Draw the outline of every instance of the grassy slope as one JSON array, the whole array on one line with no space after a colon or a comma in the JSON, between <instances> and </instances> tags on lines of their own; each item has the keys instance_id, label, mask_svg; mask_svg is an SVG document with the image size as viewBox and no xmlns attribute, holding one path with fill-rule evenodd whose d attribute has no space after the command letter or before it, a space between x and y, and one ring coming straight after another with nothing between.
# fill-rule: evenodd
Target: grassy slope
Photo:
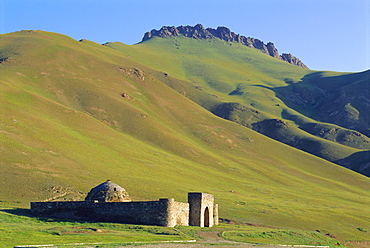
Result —
<instances>
[{"instance_id":1,"label":"grassy slope","mask_svg":"<svg viewBox=\"0 0 370 248\"><path fill-rule=\"evenodd\" d=\"M293 83L309 80L319 85L324 77L347 75L343 73L318 73L277 60L258 51L236 43L228 43L218 39L208 40L198 40L186 38L181 37L154 38L148 41L131 46L120 43L111 43L105 44L123 53L144 64L163 72L154 75L159 79L176 90L217 115L254 129L268 136L297 148L331 161L336 161L370 148L370 138L355 131L332 124L319 122L306 116L310 116L317 119L317 115L311 113L318 110L311 109L306 105L304 112L298 104L291 104L297 98L304 104L304 96L291 99L295 94L294 88L303 88L301 94L317 94L318 88L312 85ZM282 130L271 125L264 120L275 119L284 119L288 124ZM276 94L284 91L283 98L289 105L285 104ZM232 107L225 105L230 103L238 103Z\"/></svg>"},{"instance_id":2,"label":"grassy slope","mask_svg":"<svg viewBox=\"0 0 370 248\"><path fill-rule=\"evenodd\" d=\"M251 130L213 115L155 78L156 72L151 68L138 64L135 57L123 55L110 48L86 41L78 42L63 35L41 32L21 32L0 36L0 46L9 53L9 62L0 64L1 100L0 108L1 128L1 165L0 200L13 204L17 200L26 207L29 201L42 200L50 197L48 189L53 186L71 187L78 191L86 192L92 187L108 178L126 188L134 199L157 199L161 197L173 197L181 201L186 201L186 191L200 191L214 194L220 206L220 217L240 221L275 226L313 230L324 229L343 239L366 239L367 235L356 228L369 229L369 179L353 172L265 137ZM117 68L141 68L145 74L145 81L137 77L124 76ZM123 92L132 96L134 100L121 97ZM177 77L186 79L179 69Z\"/></svg>"}]
</instances>

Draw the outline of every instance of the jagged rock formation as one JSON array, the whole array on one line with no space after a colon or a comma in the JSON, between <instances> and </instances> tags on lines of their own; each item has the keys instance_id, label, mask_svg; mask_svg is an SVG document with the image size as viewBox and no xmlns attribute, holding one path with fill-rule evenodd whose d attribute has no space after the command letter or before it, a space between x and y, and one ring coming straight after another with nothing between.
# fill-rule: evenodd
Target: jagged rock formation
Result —
<instances>
[{"instance_id":1,"label":"jagged rock formation","mask_svg":"<svg viewBox=\"0 0 370 248\"><path fill-rule=\"evenodd\" d=\"M291 64L305 68L308 68L304 63L290 53L288 54L284 53L281 55L279 55L278 51L272 42L266 44L262 41L258 39L243 36L230 31L230 29L226 27L217 27L217 29L209 28L205 28L200 24L194 26L182 26L176 27L172 26L164 26L159 30L153 30L144 34L142 41L148 40L155 36L162 37L184 35L182 36L198 39L208 39L219 38L225 41L230 42L236 42L245 45L249 47L258 49L272 57L285 61Z\"/></svg>"}]
</instances>

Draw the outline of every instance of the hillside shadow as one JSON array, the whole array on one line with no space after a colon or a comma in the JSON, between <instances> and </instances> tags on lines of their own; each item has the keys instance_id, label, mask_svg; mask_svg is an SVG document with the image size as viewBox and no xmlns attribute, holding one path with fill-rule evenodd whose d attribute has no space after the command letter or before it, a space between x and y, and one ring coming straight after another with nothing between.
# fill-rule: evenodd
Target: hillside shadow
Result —
<instances>
[{"instance_id":1,"label":"hillside shadow","mask_svg":"<svg viewBox=\"0 0 370 248\"><path fill-rule=\"evenodd\" d=\"M334 162L347 168L355 171L364 175L368 177L370 177L370 150L366 151L362 151L354 153L351 155L345 158L335 161Z\"/></svg>"},{"instance_id":2,"label":"hillside shadow","mask_svg":"<svg viewBox=\"0 0 370 248\"><path fill-rule=\"evenodd\" d=\"M305 116L318 121L330 123L349 129L353 129L370 137L369 126L368 122L370 117L369 117L366 103L369 99L368 91L370 84L370 70L358 73L340 74L326 72L315 72L304 76L298 81L288 78L283 79L287 85L280 87L271 88L278 98L283 101L286 106Z\"/></svg>"},{"instance_id":3,"label":"hillside shadow","mask_svg":"<svg viewBox=\"0 0 370 248\"><path fill-rule=\"evenodd\" d=\"M370 78L370 70L362 72L327 76L325 71L320 71L311 73L304 76L298 81L293 80L292 78L285 78L284 80L287 85L282 87L269 88L275 92L277 97L283 101L287 106L303 114L309 113L314 105L320 103L325 96L329 93L333 93L337 92L339 88L355 83L359 81L363 81Z\"/></svg>"},{"instance_id":4,"label":"hillside shadow","mask_svg":"<svg viewBox=\"0 0 370 248\"><path fill-rule=\"evenodd\" d=\"M306 75L297 82L290 78L285 78L284 80L287 85L286 86L278 87L271 88L271 90L275 92L277 98L284 102L285 105L290 108L306 116L310 116L310 110L314 105L322 96L321 91L312 90L310 86L310 82L311 82L316 78L321 78L323 73L317 72L310 74Z\"/></svg>"}]
</instances>

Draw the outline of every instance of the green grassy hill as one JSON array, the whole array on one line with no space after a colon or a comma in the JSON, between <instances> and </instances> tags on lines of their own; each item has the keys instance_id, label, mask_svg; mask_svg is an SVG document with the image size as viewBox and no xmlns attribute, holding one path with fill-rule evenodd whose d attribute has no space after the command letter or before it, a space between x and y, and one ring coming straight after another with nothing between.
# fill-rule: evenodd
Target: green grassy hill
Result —
<instances>
[{"instance_id":1,"label":"green grassy hill","mask_svg":"<svg viewBox=\"0 0 370 248\"><path fill-rule=\"evenodd\" d=\"M161 72L157 78L187 97L220 117L236 122L277 140L330 161L338 163L370 177L369 167L364 164L359 165L351 162L341 163L342 160L355 153L370 149L368 106L369 72L351 74L310 71L267 56L258 50L236 43L225 42L219 39L192 39L180 36L162 38L156 37L134 46L128 46L121 43L109 43L105 44Z\"/></svg>"},{"instance_id":2,"label":"green grassy hill","mask_svg":"<svg viewBox=\"0 0 370 248\"><path fill-rule=\"evenodd\" d=\"M298 138L305 137L321 144L323 148L320 152L336 159L343 159L365 149L351 147L311 135L299 128L300 123L318 123L291 108L276 96L275 88L287 86L286 77L296 81L313 72L269 57L253 49L217 40L194 40L182 37L161 39L157 38L132 46L116 43L101 45L85 40L77 41L63 35L40 31L23 31L0 36L0 106L1 168L0 199L4 205L27 207L29 202L50 199L78 199L91 188L108 179L124 187L134 200L171 197L184 202L189 191L207 192L215 195L222 218L244 223L309 230L326 230L344 240L368 240L370 208L369 178L320 158L281 143L252 130L253 126L272 119L284 119ZM246 108L232 123L211 113L216 107L229 102L236 102L235 111Z\"/></svg>"}]
</instances>

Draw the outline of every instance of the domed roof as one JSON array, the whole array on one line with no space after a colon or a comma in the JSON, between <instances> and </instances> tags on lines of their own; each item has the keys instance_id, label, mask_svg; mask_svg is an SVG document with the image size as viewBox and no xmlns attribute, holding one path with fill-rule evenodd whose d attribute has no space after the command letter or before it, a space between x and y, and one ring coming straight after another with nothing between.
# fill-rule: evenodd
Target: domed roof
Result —
<instances>
[{"instance_id":1,"label":"domed roof","mask_svg":"<svg viewBox=\"0 0 370 248\"><path fill-rule=\"evenodd\" d=\"M91 189L86 198L85 197L85 201L89 201L108 202L124 202L131 201L131 200L126 190L117 184L113 183L109 180Z\"/></svg>"}]
</instances>

